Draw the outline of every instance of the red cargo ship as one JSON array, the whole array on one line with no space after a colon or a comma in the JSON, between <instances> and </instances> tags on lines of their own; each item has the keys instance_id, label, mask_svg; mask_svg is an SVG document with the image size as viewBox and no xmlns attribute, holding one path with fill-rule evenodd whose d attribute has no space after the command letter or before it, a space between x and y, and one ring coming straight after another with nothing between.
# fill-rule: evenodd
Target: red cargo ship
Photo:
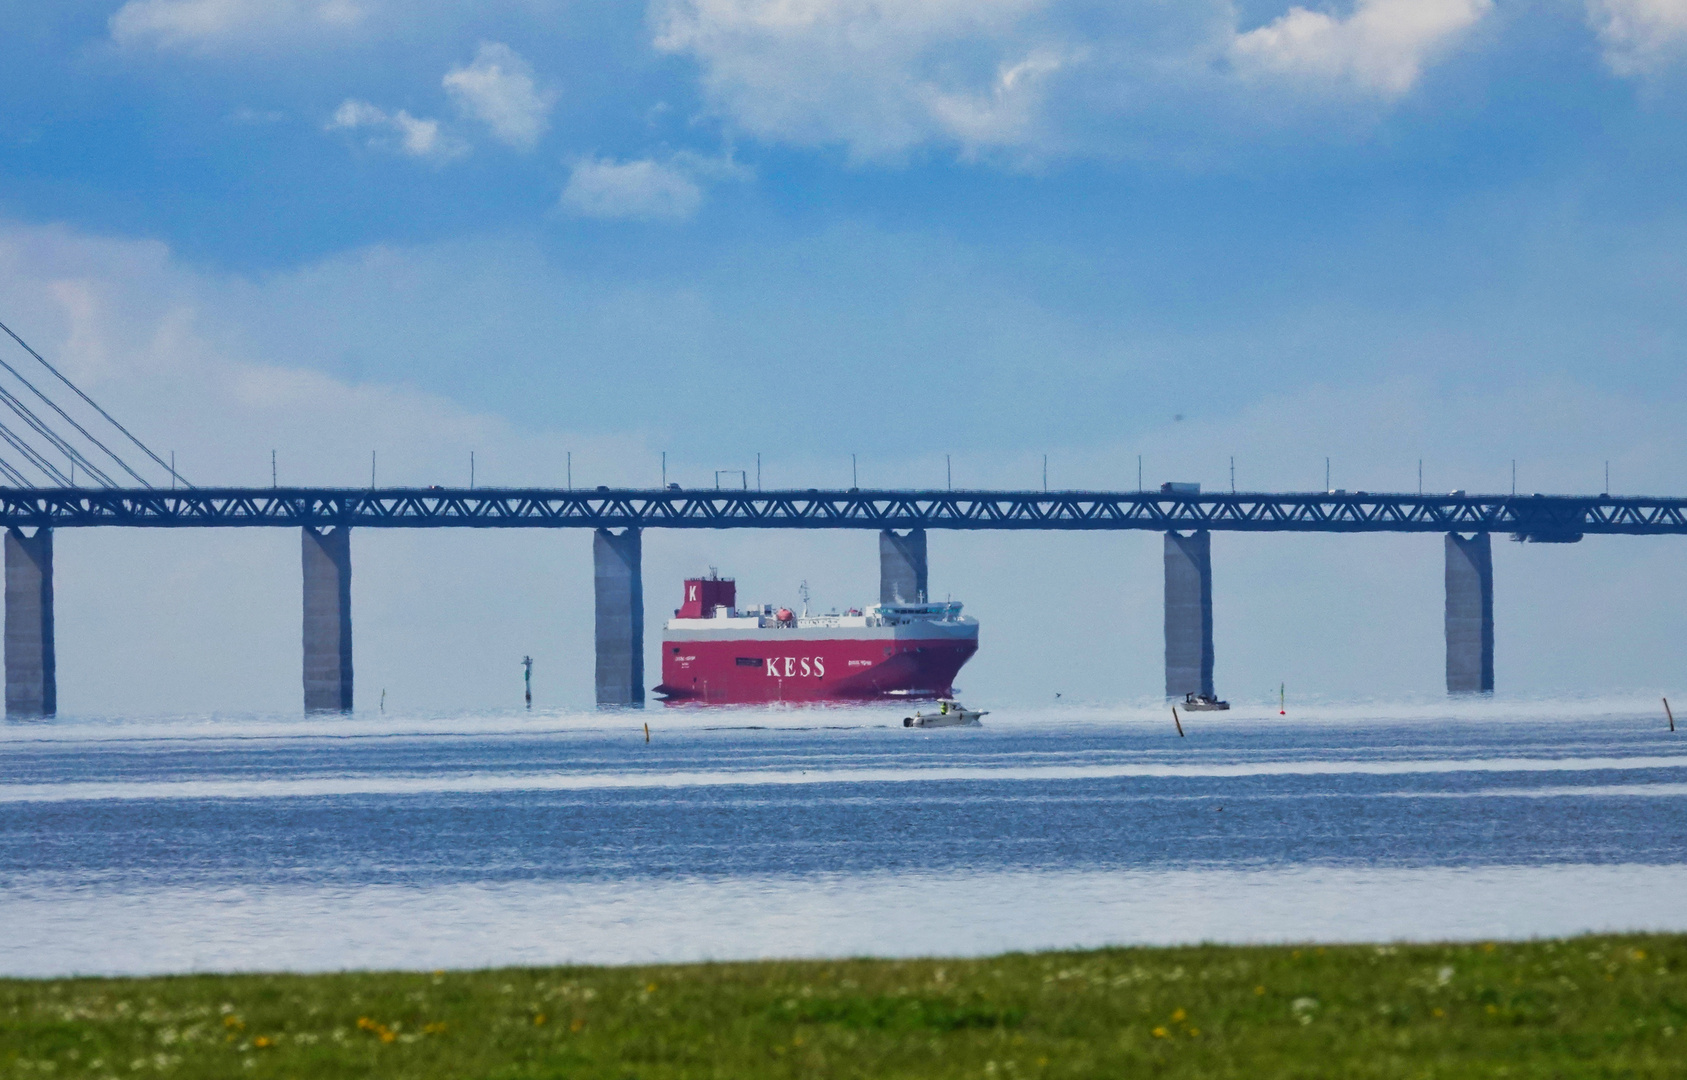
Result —
<instances>
[{"instance_id":1,"label":"red cargo ship","mask_svg":"<svg viewBox=\"0 0 1687 1080\"><path fill-rule=\"evenodd\" d=\"M736 609L736 582L712 576L685 581L685 603L666 624L662 650L662 683L654 690L672 702L723 704L951 697L955 674L977 649L978 620L961 614L960 602L875 604L861 610L815 615L767 605L745 610Z\"/></svg>"}]
</instances>

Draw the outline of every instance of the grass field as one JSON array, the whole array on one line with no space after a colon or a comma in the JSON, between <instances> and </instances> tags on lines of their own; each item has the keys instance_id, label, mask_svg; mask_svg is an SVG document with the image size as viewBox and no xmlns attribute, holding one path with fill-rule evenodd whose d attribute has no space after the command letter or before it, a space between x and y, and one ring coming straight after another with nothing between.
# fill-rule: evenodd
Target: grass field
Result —
<instances>
[{"instance_id":1,"label":"grass field","mask_svg":"<svg viewBox=\"0 0 1687 1080\"><path fill-rule=\"evenodd\" d=\"M980 960L773 962L622 968L547 968L425 973L370 973L0 981L0 1076L633 1078L893 1077L1687 1077L1687 936L1635 936L1453 946L1201 947L1012 955Z\"/></svg>"}]
</instances>

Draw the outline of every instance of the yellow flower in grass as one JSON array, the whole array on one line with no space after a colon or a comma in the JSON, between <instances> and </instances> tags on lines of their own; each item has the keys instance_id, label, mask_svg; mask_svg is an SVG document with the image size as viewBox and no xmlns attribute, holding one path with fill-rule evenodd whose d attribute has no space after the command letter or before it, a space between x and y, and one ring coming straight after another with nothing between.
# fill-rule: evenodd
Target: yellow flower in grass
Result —
<instances>
[{"instance_id":1,"label":"yellow flower in grass","mask_svg":"<svg viewBox=\"0 0 1687 1080\"><path fill-rule=\"evenodd\" d=\"M1152 1029L1152 1037L1163 1039L1169 1037L1169 1032L1164 1026L1158 1026Z\"/></svg>"},{"instance_id":2,"label":"yellow flower in grass","mask_svg":"<svg viewBox=\"0 0 1687 1080\"><path fill-rule=\"evenodd\" d=\"M1172 1014L1171 1019L1174 1023L1180 1023L1187 1018L1187 1012L1181 1007L1175 1010Z\"/></svg>"},{"instance_id":3,"label":"yellow flower in grass","mask_svg":"<svg viewBox=\"0 0 1687 1080\"><path fill-rule=\"evenodd\" d=\"M253 1047L260 1049L272 1048L275 1044L273 1040L266 1036L258 1036L253 1041Z\"/></svg>"}]
</instances>

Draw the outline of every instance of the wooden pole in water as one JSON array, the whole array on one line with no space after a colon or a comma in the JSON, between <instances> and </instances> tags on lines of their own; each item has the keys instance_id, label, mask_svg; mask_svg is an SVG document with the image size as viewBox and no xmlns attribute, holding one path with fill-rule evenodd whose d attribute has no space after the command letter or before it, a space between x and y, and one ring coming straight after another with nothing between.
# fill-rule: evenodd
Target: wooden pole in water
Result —
<instances>
[{"instance_id":1,"label":"wooden pole in water","mask_svg":"<svg viewBox=\"0 0 1687 1080\"><path fill-rule=\"evenodd\" d=\"M648 723L644 723L644 728L645 740L647 744L650 742L650 731Z\"/></svg>"},{"instance_id":2,"label":"wooden pole in water","mask_svg":"<svg viewBox=\"0 0 1687 1080\"><path fill-rule=\"evenodd\" d=\"M1178 715L1175 705L1172 708L1172 712L1179 737L1185 737Z\"/></svg>"},{"instance_id":3,"label":"wooden pole in water","mask_svg":"<svg viewBox=\"0 0 1687 1080\"><path fill-rule=\"evenodd\" d=\"M1663 702L1669 722L1669 730L1673 733L1675 730L1673 719L1673 715L1666 697L1663 697Z\"/></svg>"}]
</instances>

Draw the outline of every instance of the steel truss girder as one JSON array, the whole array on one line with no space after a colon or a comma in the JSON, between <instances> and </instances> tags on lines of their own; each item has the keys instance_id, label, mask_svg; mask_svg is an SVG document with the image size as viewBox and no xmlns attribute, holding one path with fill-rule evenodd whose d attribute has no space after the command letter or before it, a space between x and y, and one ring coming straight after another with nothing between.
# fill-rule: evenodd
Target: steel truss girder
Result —
<instances>
[{"instance_id":1,"label":"steel truss girder","mask_svg":"<svg viewBox=\"0 0 1687 1080\"><path fill-rule=\"evenodd\" d=\"M670 490L203 488L161 491L154 489L0 489L0 524L12 527L253 527L346 525L367 528L765 528L1017 530L1199 530L1251 532L1507 532L1521 539L1565 542L1590 534L1654 535L1687 533L1687 499L1638 497L1271 493L1166 495L1155 492L1097 492L806 490L731 492Z\"/></svg>"}]
</instances>

